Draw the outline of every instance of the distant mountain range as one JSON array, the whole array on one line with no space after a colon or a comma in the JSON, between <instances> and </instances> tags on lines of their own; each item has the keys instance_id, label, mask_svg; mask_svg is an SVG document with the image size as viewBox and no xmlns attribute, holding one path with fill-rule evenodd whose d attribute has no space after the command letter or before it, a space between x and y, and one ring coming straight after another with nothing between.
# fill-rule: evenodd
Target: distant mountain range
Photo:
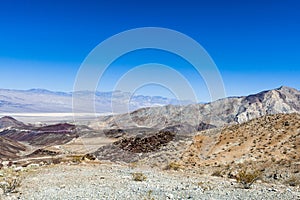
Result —
<instances>
[{"instance_id":1,"label":"distant mountain range","mask_svg":"<svg viewBox=\"0 0 300 200\"><path fill-rule=\"evenodd\" d=\"M170 126L187 124L199 128L200 122L208 126L214 126L219 127L228 124L240 123L269 114L286 113L300 112L300 92L296 89L284 86L276 89L265 91L247 96L237 97L230 97L218 100L210 103L194 104L188 101L182 102L175 99L171 99L158 96L151 97L149 96L132 96L130 104L130 114L123 114L112 116L107 116L99 119L101 122L101 126L106 126L106 128L113 128L120 127L125 128L137 126L142 126L161 129ZM60 113L72 113L72 93L58 92L54 92L42 89L20 90L14 90L0 89L0 113L43 113L47 112ZM118 91L114 92L95 92L95 105L97 113L112 113L111 99L113 103L118 105L125 104L128 98L131 94L125 92ZM85 91L80 92L80 99L90 98L94 93ZM98 127L96 122L93 127ZM113 111L118 113L118 109ZM84 113L84 105L82 110Z\"/></svg>"},{"instance_id":2,"label":"distant mountain range","mask_svg":"<svg viewBox=\"0 0 300 200\"><path fill-rule=\"evenodd\" d=\"M55 92L43 89L20 90L16 90L0 89L0 112L5 113L72 113L72 97L73 93L69 92ZM118 91L112 92L97 92L81 91L83 92L78 92L83 100L83 103L85 98L92 98L95 94L95 104L96 112L101 113L112 113L112 103L111 99L113 99L113 104L118 105L126 105L126 99L132 97L128 108L132 111L144 107L160 106L172 104L173 105L186 104L193 103L189 101L181 101L174 99L167 98L159 96L151 96L135 95L131 97L131 93ZM85 112L84 103L80 112ZM114 113L118 113L118 110L114 110Z\"/></svg>"},{"instance_id":3,"label":"distant mountain range","mask_svg":"<svg viewBox=\"0 0 300 200\"><path fill-rule=\"evenodd\" d=\"M260 92L260 93L247 96L237 97L231 97L218 100L210 103L202 104L194 104L183 106L170 105L161 107L143 108L137 110L129 114L101 117L99 119L100 124L95 123L94 127L106 125L106 128L128 128L137 126L140 127L148 127L161 129L170 126L188 124L198 129L202 122L207 126L221 127L225 125L234 124L238 124L266 115L281 113L300 113L300 90L284 86L276 89Z\"/></svg>"}]
</instances>

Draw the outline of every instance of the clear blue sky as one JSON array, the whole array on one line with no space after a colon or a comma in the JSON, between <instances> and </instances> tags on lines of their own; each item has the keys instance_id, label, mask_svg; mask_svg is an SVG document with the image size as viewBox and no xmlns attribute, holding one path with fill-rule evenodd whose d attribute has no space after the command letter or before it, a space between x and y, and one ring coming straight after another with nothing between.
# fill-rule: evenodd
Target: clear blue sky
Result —
<instances>
[{"instance_id":1,"label":"clear blue sky","mask_svg":"<svg viewBox=\"0 0 300 200\"><path fill-rule=\"evenodd\" d=\"M59 91L72 91L75 77L81 63L90 51L98 44L109 37L122 31L134 28L150 26L170 28L181 32L193 38L203 46L214 60L222 75L228 96L248 94L285 85L300 89L300 2L296 0L257 0L215 1L187 0L177 1L165 0L137 1L131 0L89 1L67 0L63 1L55 0L50 1L28 0L2 0L0 6L0 88L19 89L42 88ZM115 79L135 64L152 61L166 62L173 57L166 53L150 52L137 52L126 58L117 60L115 64L124 68L119 67L106 79ZM189 73L190 67L184 65L184 61L176 62L173 67L181 70L184 75ZM207 99L203 97L203 102ZM203 84L200 80L199 85Z\"/></svg>"}]
</instances>

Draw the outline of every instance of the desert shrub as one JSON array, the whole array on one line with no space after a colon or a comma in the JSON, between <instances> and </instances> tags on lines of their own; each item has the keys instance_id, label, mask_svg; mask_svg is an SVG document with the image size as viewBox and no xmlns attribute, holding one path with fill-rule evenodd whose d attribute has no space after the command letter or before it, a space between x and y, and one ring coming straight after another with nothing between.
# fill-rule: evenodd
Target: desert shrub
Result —
<instances>
[{"instance_id":1,"label":"desert shrub","mask_svg":"<svg viewBox=\"0 0 300 200\"><path fill-rule=\"evenodd\" d=\"M84 156L82 155L69 155L65 158L61 160L64 162L67 162L75 164L79 164L84 160Z\"/></svg>"},{"instance_id":2,"label":"desert shrub","mask_svg":"<svg viewBox=\"0 0 300 200\"><path fill-rule=\"evenodd\" d=\"M5 194L10 193L16 192L16 188L20 186L20 178L19 180L16 176L15 178L9 179L0 183L0 187L3 191Z\"/></svg>"},{"instance_id":3,"label":"desert shrub","mask_svg":"<svg viewBox=\"0 0 300 200\"><path fill-rule=\"evenodd\" d=\"M60 158L53 158L52 161L53 164L57 164L61 163L62 159Z\"/></svg>"},{"instance_id":4,"label":"desert shrub","mask_svg":"<svg viewBox=\"0 0 300 200\"><path fill-rule=\"evenodd\" d=\"M135 172L137 173L132 173L132 177L134 181L145 181L147 178L144 174L140 172Z\"/></svg>"},{"instance_id":5,"label":"desert shrub","mask_svg":"<svg viewBox=\"0 0 300 200\"><path fill-rule=\"evenodd\" d=\"M223 171L221 170L217 170L213 172L212 175L212 176L223 177Z\"/></svg>"},{"instance_id":6,"label":"desert shrub","mask_svg":"<svg viewBox=\"0 0 300 200\"><path fill-rule=\"evenodd\" d=\"M196 184L200 187L205 191L210 190L212 190L213 189L210 182L205 182L201 181Z\"/></svg>"},{"instance_id":7,"label":"desert shrub","mask_svg":"<svg viewBox=\"0 0 300 200\"><path fill-rule=\"evenodd\" d=\"M131 162L130 164L129 162L129 167L132 168L136 168L138 165L138 163L136 162Z\"/></svg>"},{"instance_id":8,"label":"desert shrub","mask_svg":"<svg viewBox=\"0 0 300 200\"><path fill-rule=\"evenodd\" d=\"M168 164L165 168L165 170L176 170L174 171L181 169L182 167L182 165L176 162L172 162Z\"/></svg>"},{"instance_id":9,"label":"desert shrub","mask_svg":"<svg viewBox=\"0 0 300 200\"><path fill-rule=\"evenodd\" d=\"M147 195L142 199L145 200L155 200L153 196L152 195L153 191L151 190L150 189L147 193Z\"/></svg>"},{"instance_id":10,"label":"desert shrub","mask_svg":"<svg viewBox=\"0 0 300 200\"><path fill-rule=\"evenodd\" d=\"M244 189L250 189L251 185L257 180L261 177L261 172L259 170L255 170L248 172L246 171L248 170L240 170L236 176L235 179L236 177L237 182L241 184Z\"/></svg>"},{"instance_id":11,"label":"desert shrub","mask_svg":"<svg viewBox=\"0 0 300 200\"><path fill-rule=\"evenodd\" d=\"M293 187L300 185L300 178L295 176L293 176L291 177L284 182L286 184L290 186L294 186Z\"/></svg>"},{"instance_id":12,"label":"desert shrub","mask_svg":"<svg viewBox=\"0 0 300 200\"><path fill-rule=\"evenodd\" d=\"M3 171L3 175L4 176L0 177L0 190L1 188L4 194L12 193L16 192L17 186L18 188L21 184L21 179L19 173L14 171L10 169L8 170Z\"/></svg>"},{"instance_id":13,"label":"desert shrub","mask_svg":"<svg viewBox=\"0 0 300 200\"><path fill-rule=\"evenodd\" d=\"M88 160L92 161L96 160L96 156L92 154L88 153L89 154L85 154L82 158L84 160Z\"/></svg>"}]
</instances>

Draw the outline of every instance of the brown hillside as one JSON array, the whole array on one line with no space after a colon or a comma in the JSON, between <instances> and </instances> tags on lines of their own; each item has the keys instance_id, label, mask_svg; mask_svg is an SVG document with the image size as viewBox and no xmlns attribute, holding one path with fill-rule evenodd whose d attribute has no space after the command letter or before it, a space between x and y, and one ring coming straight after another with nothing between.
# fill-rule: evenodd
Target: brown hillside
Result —
<instances>
[{"instance_id":1,"label":"brown hillside","mask_svg":"<svg viewBox=\"0 0 300 200\"><path fill-rule=\"evenodd\" d=\"M245 161L255 161L259 162L272 161L274 162L283 160L292 161L300 161L300 114L277 114L275 115L270 115L251 120L245 123L224 128L220 131L216 131L215 134L211 134L211 131L204 131L195 136L192 144L188 148L183 157L183 161L187 164L198 165L210 165L236 163L242 163Z\"/></svg>"},{"instance_id":2,"label":"brown hillside","mask_svg":"<svg viewBox=\"0 0 300 200\"><path fill-rule=\"evenodd\" d=\"M26 150L26 147L22 144L16 141L9 139L5 137L1 137L0 135L0 160L2 159L13 158L17 158L18 156L17 154L21 152Z\"/></svg>"}]
</instances>

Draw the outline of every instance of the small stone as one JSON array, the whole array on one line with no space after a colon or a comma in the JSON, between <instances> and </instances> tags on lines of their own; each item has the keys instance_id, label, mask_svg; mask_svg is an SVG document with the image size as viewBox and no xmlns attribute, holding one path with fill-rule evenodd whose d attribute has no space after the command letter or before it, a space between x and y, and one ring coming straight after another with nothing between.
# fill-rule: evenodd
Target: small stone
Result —
<instances>
[{"instance_id":1,"label":"small stone","mask_svg":"<svg viewBox=\"0 0 300 200\"><path fill-rule=\"evenodd\" d=\"M37 164L31 163L33 164L29 164L28 167L29 168L37 168L41 165Z\"/></svg>"},{"instance_id":2,"label":"small stone","mask_svg":"<svg viewBox=\"0 0 300 200\"><path fill-rule=\"evenodd\" d=\"M267 189L268 191L277 192L277 189L273 188L269 188Z\"/></svg>"},{"instance_id":3,"label":"small stone","mask_svg":"<svg viewBox=\"0 0 300 200\"><path fill-rule=\"evenodd\" d=\"M19 171L23 171L24 168L20 166L18 167L16 167L15 166L14 171L19 172Z\"/></svg>"},{"instance_id":4,"label":"small stone","mask_svg":"<svg viewBox=\"0 0 300 200\"><path fill-rule=\"evenodd\" d=\"M174 195L172 194L166 194L166 197L169 199L173 199L174 197Z\"/></svg>"}]
</instances>

